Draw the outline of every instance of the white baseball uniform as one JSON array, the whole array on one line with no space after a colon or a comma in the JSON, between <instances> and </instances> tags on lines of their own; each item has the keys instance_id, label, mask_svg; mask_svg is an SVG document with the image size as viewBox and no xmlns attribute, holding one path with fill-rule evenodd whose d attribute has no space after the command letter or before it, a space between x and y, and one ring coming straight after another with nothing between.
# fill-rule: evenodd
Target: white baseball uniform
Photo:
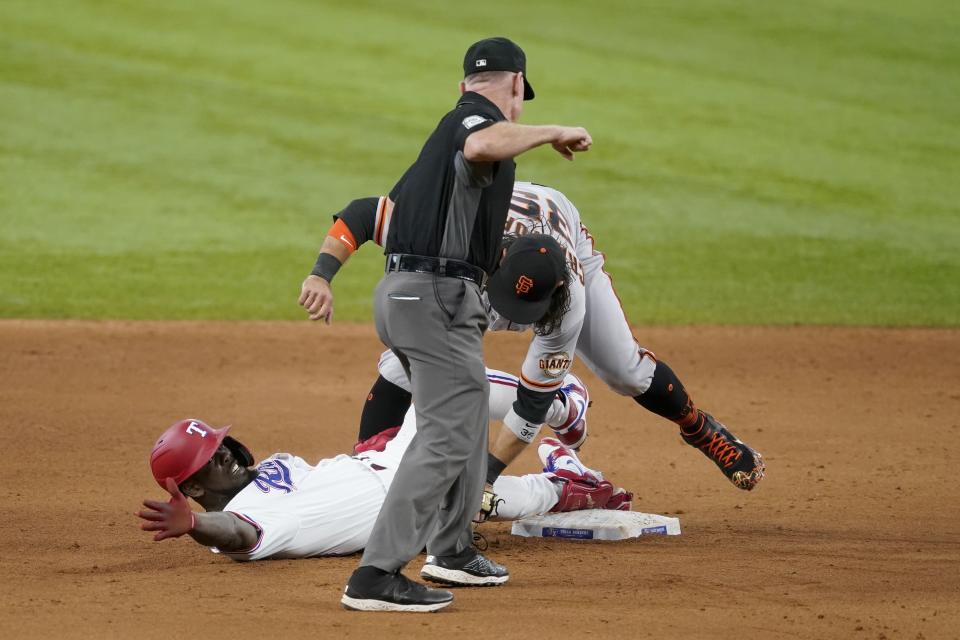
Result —
<instances>
[{"instance_id":1,"label":"white baseball uniform","mask_svg":"<svg viewBox=\"0 0 960 640\"><path fill-rule=\"evenodd\" d=\"M276 453L258 464L258 476L225 506L224 511L233 513L254 526L258 533L256 545L247 550L225 553L228 557L241 561L350 554L364 549L391 482L407 447L417 432L415 413L411 407L397 436L387 444L382 452L370 451L354 456L340 455L311 465L301 458L287 453ZM550 474L531 474L520 477L503 476L494 485L496 496L504 501L499 506L497 519L512 520L549 511L558 501L560 486L552 481ZM488 375L496 378L497 395L491 397L490 419L502 420L515 399L517 378L504 373L488 369Z\"/></svg>"},{"instance_id":2,"label":"white baseball uniform","mask_svg":"<svg viewBox=\"0 0 960 640\"><path fill-rule=\"evenodd\" d=\"M521 384L534 391L550 391L560 388L572 364L574 354L578 355L596 375L617 393L631 397L642 394L649 388L656 364L653 353L641 347L632 334L610 276L604 271L604 255L595 249L593 238L581 221L579 211L562 193L552 188L527 182L516 182L504 232L519 235L538 233L549 234L565 248L568 265L573 276L570 293L570 308L557 329L545 336L536 335L530 345L521 370ZM409 391L409 383L396 357L388 350L380 358L380 373L387 380ZM391 217L385 199L381 199L376 210L374 241L380 244L387 234ZM492 331L524 331L530 325L518 325L498 316L484 296Z\"/></svg>"},{"instance_id":3,"label":"white baseball uniform","mask_svg":"<svg viewBox=\"0 0 960 640\"><path fill-rule=\"evenodd\" d=\"M502 420L509 410L516 399L516 391L519 381L517 377L497 370L487 368L486 373L490 388L490 420ZM378 365L379 374L387 380L409 392L410 388L410 383L400 361L392 351L388 350L382 353ZM569 417L569 407L561 400L555 397L552 401L544 419L545 424L555 427L561 427Z\"/></svg>"}]
</instances>

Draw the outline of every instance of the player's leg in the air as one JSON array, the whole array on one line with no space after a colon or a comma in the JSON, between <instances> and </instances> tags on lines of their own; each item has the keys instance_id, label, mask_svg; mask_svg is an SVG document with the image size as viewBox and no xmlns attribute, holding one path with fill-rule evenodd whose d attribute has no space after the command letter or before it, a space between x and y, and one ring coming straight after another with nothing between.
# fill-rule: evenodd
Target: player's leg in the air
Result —
<instances>
[{"instance_id":1,"label":"player's leg in the air","mask_svg":"<svg viewBox=\"0 0 960 640\"><path fill-rule=\"evenodd\" d=\"M587 295L586 313L577 348L577 354L599 378L618 394L629 396L646 409L677 424L683 440L712 460L730 481L740 489L751 490L763 478L765 466L760 454L738 439L722 424L711 415L697 408L673 370L664 361L658 361L653 354L640 346L633 336L610 277L603 269L603 255L594 251L592 255L580 256L584 272ZM592 241L586 229L582 228L585 244L592 247Z\"/></svg>"}]
</instances>

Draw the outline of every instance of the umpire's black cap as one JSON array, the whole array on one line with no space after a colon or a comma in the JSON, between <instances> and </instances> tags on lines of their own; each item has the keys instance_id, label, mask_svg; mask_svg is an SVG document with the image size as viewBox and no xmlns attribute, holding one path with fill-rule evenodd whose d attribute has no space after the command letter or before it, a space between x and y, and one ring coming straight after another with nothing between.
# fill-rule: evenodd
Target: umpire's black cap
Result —
<instances>
[{"instance_id":1,"label":"umpire's black cap","mask_svg":"<svg viewBox=\"0 0 960 640\"><path fill-rule=\"evenodd\" d=\"M534 91L527 78L525 53L517 44L505 37L493 37L476 42L468 48L464 60L464 76L486 71L499 71L522 72L524 84L524 100L532 100L535 96Z\"/></svg>"},{"instance_id":2,"label":"umpire's black cap","mask_svg":"<svg viewBox=\"0 0 960 640\"><path fill-rule=\"evenodd\" d=\"M530 234L516 239L509 248L500 266L489 279L487 289L489 302L500 315L514 323L529 324L537 322L548 312L554 291L566 281L566 262L563 248L554 238L543 234Z\"/></svg>"}]
</instances>

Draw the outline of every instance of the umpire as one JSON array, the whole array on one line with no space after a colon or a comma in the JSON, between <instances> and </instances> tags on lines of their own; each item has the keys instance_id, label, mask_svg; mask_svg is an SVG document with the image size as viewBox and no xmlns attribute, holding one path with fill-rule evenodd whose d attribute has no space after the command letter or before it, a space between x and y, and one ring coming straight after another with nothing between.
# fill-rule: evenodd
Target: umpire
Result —
<instances>
[{"instance_id":1,"label":"umpire","mask_svg":"<svg viewBox=\"0 0 960 640\"><path fill-rule=\"evenodd\" d=\"M450 591L428 588L405 577L399 571L426 546L428 556L421 577L451 586L500 585L509 579L508 571L473 549L471 519L479 509L485 480L488 425L488 385L484 370L482 338L488 324L480 293L500 257L500 245L513 187L516 155L548 143L569 160L593 142L585 128L515 125L534 91L527 79L525 53L509 39L497 37L477 42L466 51L460 101L441 120L416 159L392 191L393 213L385 248L387 269L375 292L375 321L380 339L398 355L411 381L418 431L404 456L375 525L360 564L350 578L340 603L353 610L432 611L448 606L454 598Z\"/></svg>"}]
</instances>

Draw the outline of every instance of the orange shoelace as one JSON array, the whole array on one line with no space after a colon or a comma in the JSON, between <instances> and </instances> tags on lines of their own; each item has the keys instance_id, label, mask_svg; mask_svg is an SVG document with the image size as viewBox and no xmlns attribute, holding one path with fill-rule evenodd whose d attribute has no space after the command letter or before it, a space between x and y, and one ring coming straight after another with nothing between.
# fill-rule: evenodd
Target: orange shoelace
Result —
<instances>
[{"instance_id":1,"label":"orange shoelace","mask_svg":"<svg viewBox=\"0 0 960 640\"><path fill-rule=\"evenodd\" d=\"M709 434L709 440L693 445L706 453L710 457L725 468L729 468L740 459L742 453L734 444L729 441L718 431L714 431Z\"/></svg>"}]
</instances>

